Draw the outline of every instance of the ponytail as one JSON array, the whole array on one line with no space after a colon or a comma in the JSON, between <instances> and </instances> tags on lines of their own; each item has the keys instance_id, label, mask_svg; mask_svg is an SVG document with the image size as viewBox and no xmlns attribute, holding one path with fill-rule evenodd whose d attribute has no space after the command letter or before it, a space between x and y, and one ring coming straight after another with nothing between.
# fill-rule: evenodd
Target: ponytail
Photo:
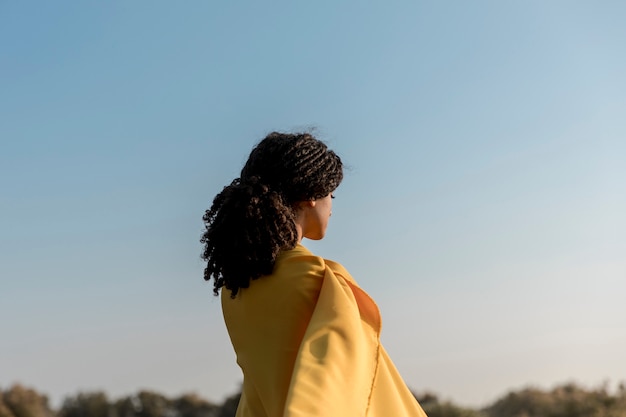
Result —
<instances>
[{"instance_id":1,"label":"ponytail","mask_svg":"<svg viewBox=\"0 0 626 417\"><path fill-rule=\"evenodd\" d=\"M236 179L216 196L210 209L206 211L203 219L207 228L200 241L206 245L202 257L208 262L203 275L206 280L214 279L214 294L217 295L220 287L224 286L231 291L231 297L235 297L239 289L249 287L250 280L256 279L263 275L271 274L278 253L295 247L298 239L293 208L286 205L281 195L262 183L256 175L243 181Z\"/></svg>"}]
</instances>

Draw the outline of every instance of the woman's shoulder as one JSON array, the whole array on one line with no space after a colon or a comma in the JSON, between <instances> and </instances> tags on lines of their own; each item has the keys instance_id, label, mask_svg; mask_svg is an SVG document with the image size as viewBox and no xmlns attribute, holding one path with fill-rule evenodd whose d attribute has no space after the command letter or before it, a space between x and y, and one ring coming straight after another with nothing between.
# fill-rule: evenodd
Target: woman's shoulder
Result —
<instances>
[{"instance_id":1,"label":"woman's shoulder","mask_svg":"<svg viewBox=\"0 0 626 417\"><path fill-rule=\"evenodd\" d=\"M324 264L324 259L312 253L310 250L300 243L299 243L292 249L283 251L279 253L275 263L303 263L320 264Z\"/></svg>"},{"instance_id":2,"label":"woman's shoulder","mask_svg":"<svg viewBox=\"0 0 626 417\"><path fill-rule=\"evenodd\" d=\"M280 274L287 271L293 273L294 268L297 269L306 270L309 274L323 277L327 268L331 270L335 275L339 275L355 284L355 281L345 267L337 261L323 258L314 254L306 247L299 243L295 248L281 253L277 259L275 273Z\"/></svg>"},{"instance_id":3,"label":"woman's shoulder","mask_svg":"<svg viewBox=\"0 0 626 417\"><path fill-rule=\"evenodd\" d=\"M356 284L355 280L344 266L338 262L328 259L324 259L325 265L336 275L338 275L354 284Z\"/></svg>"},{"instance_id":4,"label":"woman's shoulder","mask_svg":"<svg viewBox=\"0 0 626 417\"><path fill-rule=\"evenodd\" d=\"M336 273L344 273L349 275L348 271L347 270L343 265L336 261L328 259L324 259L325 264L332 270Z\"/></svg>"},{"instance_id":5,"label":"woman's shoulder","mask_svg":"<svg viewBox=\"0 0 626 417\"><path fill-rule=\"evenodd\" d=\"M286 275L291 276L293 275L324 276L325 264L324 258L314 255L311 251L301 244L297 244L293 249L287 250L282 252L278 255L272 275L277 276Z\"/></svg>"}]
</instances>

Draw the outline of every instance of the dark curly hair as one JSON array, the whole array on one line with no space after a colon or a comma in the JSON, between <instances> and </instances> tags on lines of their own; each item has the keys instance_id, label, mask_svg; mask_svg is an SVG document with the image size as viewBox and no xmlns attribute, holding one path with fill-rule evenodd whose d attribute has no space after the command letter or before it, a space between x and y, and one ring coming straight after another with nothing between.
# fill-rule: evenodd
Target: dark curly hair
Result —
<instances>
[{"instance_id":1,"label":"dark curly hair","mask_svg":"<svg viewBox=\"0 0 626 417\"><path fill-rule=\"evenodd\" d=\"M272 132L255 146L241 172L240 176L222 190L214 199L211 208L205 212L203 218L206 228L200 242L205 245L202 257L207 263L204 273L204 280L214 279L214 294L218 295L219 289L224 286L231 291L231 297L235 297L240 288L247 288L252 280L272 273L276 258L280 251L293 249L299 241L295 221L295 207L297 203L325 197L334 191L343 179L343 166L340 158L322 142L307 133L292 134Z\"/></svg>"}]
</instances>

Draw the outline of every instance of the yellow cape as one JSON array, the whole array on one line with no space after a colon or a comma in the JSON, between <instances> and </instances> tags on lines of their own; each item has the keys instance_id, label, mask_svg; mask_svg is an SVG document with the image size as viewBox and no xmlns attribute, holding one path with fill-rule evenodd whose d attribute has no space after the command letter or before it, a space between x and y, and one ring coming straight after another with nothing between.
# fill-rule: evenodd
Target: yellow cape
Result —
<instances>
[{"instance_id":1,"label":"yellow cape","mask_svg":"<svg viewBox=\"0 0 626 417\"><path fill-rule=\"evenodd\" d=\"M318 416L357 417L425 417L425 414L405 384L380 342L381 319L378 307L340 264L315 256L301 244L294 249L280 254L272 274L253 281L248 289L241 289L235 300L230 298L230 291L222 290L222 305L225 322L244 377L241 399L236 417L307 417Z\"/></svg>"}]
</instances>

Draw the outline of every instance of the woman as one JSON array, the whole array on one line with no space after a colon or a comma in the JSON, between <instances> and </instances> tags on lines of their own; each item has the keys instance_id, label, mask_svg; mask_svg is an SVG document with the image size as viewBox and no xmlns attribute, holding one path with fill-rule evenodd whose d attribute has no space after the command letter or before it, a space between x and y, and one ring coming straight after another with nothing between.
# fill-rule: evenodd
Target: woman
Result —
<instances>
[{"instance_id":1,"label":"woman","mask_svg":"<svg viewBox=\"0 0 626 417\"><path fill-rule=\"evenodd\" d=\"M206 280L214 279L214 294L222 290L222 306L225 322L244 377L242 394L237 413L237 417L312 416L361 416L384 417L426 416L406 386L380 343L380 315L376 305L340 264L315 256L300 243L303 238L318 240L324 237L331 212L333 193L343 179L342 160L323 143L309 134L285 134L276 132L270 134L253 149L239 177L217 195L204 217L206 231L200 241L205 244L203 259L208 262L204 275Z\"/></svg>"}]
</instances>

